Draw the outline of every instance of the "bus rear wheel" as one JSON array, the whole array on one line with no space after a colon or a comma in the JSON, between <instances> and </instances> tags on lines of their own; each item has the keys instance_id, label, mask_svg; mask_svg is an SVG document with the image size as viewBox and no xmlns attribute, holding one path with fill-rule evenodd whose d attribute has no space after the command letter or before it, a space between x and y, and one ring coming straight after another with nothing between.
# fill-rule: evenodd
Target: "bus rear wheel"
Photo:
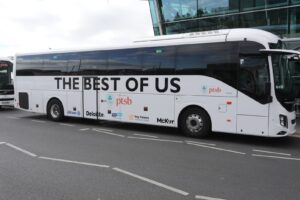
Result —
<instances>
[{"instance_id":1,"label":"bus rear wheel","mask_svg":"<svg viewBox=\"0 0 300 200\"><path fill-rule=\"evenodd\" d=\"M47 115L51 120L56 121L61 121L63 119L64 115L64 111L62 103L58 100L56 99L54 99L50 101L47 107Z\"/></svg>"},{"instance_id":2,"label":"bus rear wheel","mask_svg":"<svg viewBox=\"0 0 300 200\"><path fill-rule=\"evenodd\" d=\"M201 138L207 137L211 132L211 123L210 118L206 112L203 109L195 107L193 108L189 108L183 112L180 118L179 125L180 127L182 132L186 135L190 137Z\"/></svg>"}]
</instances>

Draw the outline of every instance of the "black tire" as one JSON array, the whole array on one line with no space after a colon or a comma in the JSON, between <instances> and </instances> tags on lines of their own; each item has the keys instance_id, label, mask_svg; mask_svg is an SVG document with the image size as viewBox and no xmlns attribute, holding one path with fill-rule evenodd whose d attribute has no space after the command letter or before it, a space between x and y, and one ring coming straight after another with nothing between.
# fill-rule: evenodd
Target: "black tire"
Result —
<instances>
[{"instance_id":1,"label":"black tire","mask_svg":"<svg viewBox=\"0 0 300 200\"><path fill-rule=\"evenodd\" d=\"M182 132L186 135L190 137L201 138L207 137L211 132L211 122L210 118L206 112L203 109L195 107L193 108L189 108L182 113L179 120L179 126Z\"/></svg>"},{"instance_id":2,"label":"black tire","mask_svg":"<svg viewBox=\"0 0 300 200\"><path fill-rule=\"evenodd\" d=\"M61 121L64 117L64 109L62 104L59 100L55 99L51 100L48 104L47 109L47 114L48 118L49 118L54 121Z\"/></svg>"}]
</instances>

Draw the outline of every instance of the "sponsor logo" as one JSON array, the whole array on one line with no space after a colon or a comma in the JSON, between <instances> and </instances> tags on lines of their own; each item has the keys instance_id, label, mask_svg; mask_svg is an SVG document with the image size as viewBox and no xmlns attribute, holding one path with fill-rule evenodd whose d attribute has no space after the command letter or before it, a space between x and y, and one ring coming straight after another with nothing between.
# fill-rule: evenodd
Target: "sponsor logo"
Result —
<instances>
[{"instance_id":1,"label":"sponsor logo","mask_svg":"<svg viewBox=\"0 0 300 200\"><path fill-rule=\"evenodd\" d=\"M131 121L140 121L147 122L151 119L147 116L136 115L130 114L132 115L129 115L128 119Z\"/></svg>"},{"instance_id":2,"label":"sponsor logo","mask_svg":"<svg viewBox=\"0 0 300 200\"><path fill-rule=\"evenodd\" d=\"M117 113L112 113L112 117L115 118L119 118L119 119L123 117L123 113L119 112Z\"/></svg>"},{"instance_id":3,"label":"sponsor logo","mask_svg":"<svg viewBox=\"0 0 300 200\"><path fill-rule=\"evenodd\" d=\"M209 90L209 94L216 93L221 93L222 91L223 90L219 87L210 87Z\"/></svg>"},{"instance_id":4,"label":"sponsor logo","mask_svg":"<svg viewBox=\"0 0 300 200\"><path fill-rule=\"evenodd\" d=\"M165 118L157 118L157 123L166 124L175 124L173 123L176 121L172 120Z\"/></svg>"},{"instance_id":5,"label":"sponsor logo","mask_svg":"<svg viewBox=\"0 0 300 200\"><path fill-rule=\"evenodd\" d=\"M86 111L86 116L93 117L104 117L104 114L100 112L94 112Z\"/></svg>"},{"instance_id":6,"label":"sponsor logo","mask_svg":"<svg viewBox=\"0 0 300 200\"><path fill-rule=\"evenodd\" d=\"M107 100L106 100L109 105L113 105L114 99L113 95L107 95Z\"/></svg>"},{"instance_id":7,"label":"sponsor logo","mask_svg":"<svg viewBox=\"0 0 300 200\"><path fill-rule=\"evenodd\" d=\"M125 97L127 98L119 97L121 98L117 98L116 101L116 106L123 105L132 105L132 101L133 102L131 98L129 97Z\"/></svg>"},{"instance_id":8,"label":"sponsor logo","mask_svg":"<svg viewBox=\"0 0 300 200\"><path fill-rule=\"evenodd\" d=\"M202 88L201 88L203 93L207 93L207 86L205 85L203 85Z\"/></svg>"},{"instance_id":9,"label":"sponsor logo","mask_svg":"<svg viewBox=\"0 0 300 200\"><path fill-rule=\"evenodd\" d=\"M80 114L80 111L67 111L68 116L69 115L73 115L80 116L81 112Z\"/></svg>"}]
</instances>

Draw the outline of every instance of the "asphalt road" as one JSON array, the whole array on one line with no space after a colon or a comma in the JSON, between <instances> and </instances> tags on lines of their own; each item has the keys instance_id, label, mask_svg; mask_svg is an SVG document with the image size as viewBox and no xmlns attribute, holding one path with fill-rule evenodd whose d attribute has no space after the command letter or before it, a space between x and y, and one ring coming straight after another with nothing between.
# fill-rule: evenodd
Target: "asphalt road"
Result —
<instances>
[{"instance_id":1,"label":"asphalt road","mask_svg":"<svg viewBox=\"0 0 300 200\"><path fill-rule=\"evenodd\" d=\"M290 199L300 199L300 139L298 135L291 137L275 139L233 135L216 133L207 139L193 139L182 136L176 129L128 124L72 119L68 119L62 123L56 123L48 120L45 116L10 109L0 110L0 200L41 200L78 200L148 200L153 199L174 200L195 199L212 200L225 199L229 200L240 199L246 200L261 199L265 200Z\"/></svg>"}]
</instances>

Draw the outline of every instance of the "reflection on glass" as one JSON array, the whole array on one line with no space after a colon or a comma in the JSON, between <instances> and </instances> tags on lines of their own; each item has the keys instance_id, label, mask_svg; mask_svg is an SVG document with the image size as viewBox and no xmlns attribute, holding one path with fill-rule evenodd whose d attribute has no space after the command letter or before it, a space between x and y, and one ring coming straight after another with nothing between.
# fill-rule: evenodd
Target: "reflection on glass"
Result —
<instances>
[{"instance_id":1,"label":"reflection on glass","mask_svg":"<svg viewBox=\"0 0 300 200\"><path fill-rule=\"evenodd\" d=\"M220 0L216 1L208 0L157 0L162 13L163 23L162 32L165 34L173 34L191 32L203 31L232 28L256 28L268 31L277 35L287 37L299 37L300 34L300 0ZM156 35L159 35L158 30L159 29L154 22L153 28L157 31ZM299 7L294 7L297 3ZM286 7L284 6L294 5L290 7Z\"/></svg>"},{"instance_id":2,"label":"reflection on glass","mask_svg":"<svg viewBox=\"0 0 300 200\"><path fill-rule=\"evenodd\" d=\"M198 0L198 16L204 16L218 14L227 13L238 12L238 0L221 0L217 1L205 0Z\"/></svg>"},{"instance_id":3,"label":"reflection on glass","mask_svg":"<svg viewBox=\"0 0 300 200\"><path fill-rule=\"evenodd\" d=\"M149 0L149 6L150 8L152 21L154 32L155 35L159 35L160 31L159 33L159 24L157 12L154 0Z\"/></svg>"},{"instance_id":4,"label":"reflection on glass","mask_svg":"<svg viewBox=\"0 0 300 200\"><path fill-rule=\"evenodd\" d=\"M240 27L249 28L251 27L256 28L262 29L279 35L286 34L288 33L288 16L287 9L282 9L280 10L274 10L268 11L256 12L244 14L240 16L241 18L240 23L241 21Z\"/></svg>"},{"instance_id":5,"label":"reflection on glass","mask_svg":"<svg viewBox=\"0 0 300 200\"><path fill-rule=\"evenodd\" d=\"M270 8L274 7L287 6L288 4L288 0L241 0L241 9L242 11L246 11L258 9Z\"/></svg>"},{"instance_id":6,"label":"reflection on glass","mask_svg":"<svg viewBox=\"0 0 300 200\"><path fill-rule=\"evenodd\" d=\"M300 0L291 0L291 4L300 4Z\"/></svg>"},{"instance_id":7,"label":"reflection on glass","mask_svg":"<svg viewBox=\"0 0 300 200\"><path fill-rule=\"evenodd\" d=\"M176 20L178 20L186 18L192 18L197 16L197 1L195 0L161 0L162 4L162 9L163 17L166 22L170 22Z\"/></svg>"},{"instance_id":8,"label":"reflection on glass","mask_svg":"<svg viewBox=\"0 0 300 200\"><path fill-rule=\"evenodd\" d=\"M299 7L297 8L292 8L290 14L291 15L290 18L290 33L293 34L300 33L300 9Z\"/></svg>"}]
</instances>

